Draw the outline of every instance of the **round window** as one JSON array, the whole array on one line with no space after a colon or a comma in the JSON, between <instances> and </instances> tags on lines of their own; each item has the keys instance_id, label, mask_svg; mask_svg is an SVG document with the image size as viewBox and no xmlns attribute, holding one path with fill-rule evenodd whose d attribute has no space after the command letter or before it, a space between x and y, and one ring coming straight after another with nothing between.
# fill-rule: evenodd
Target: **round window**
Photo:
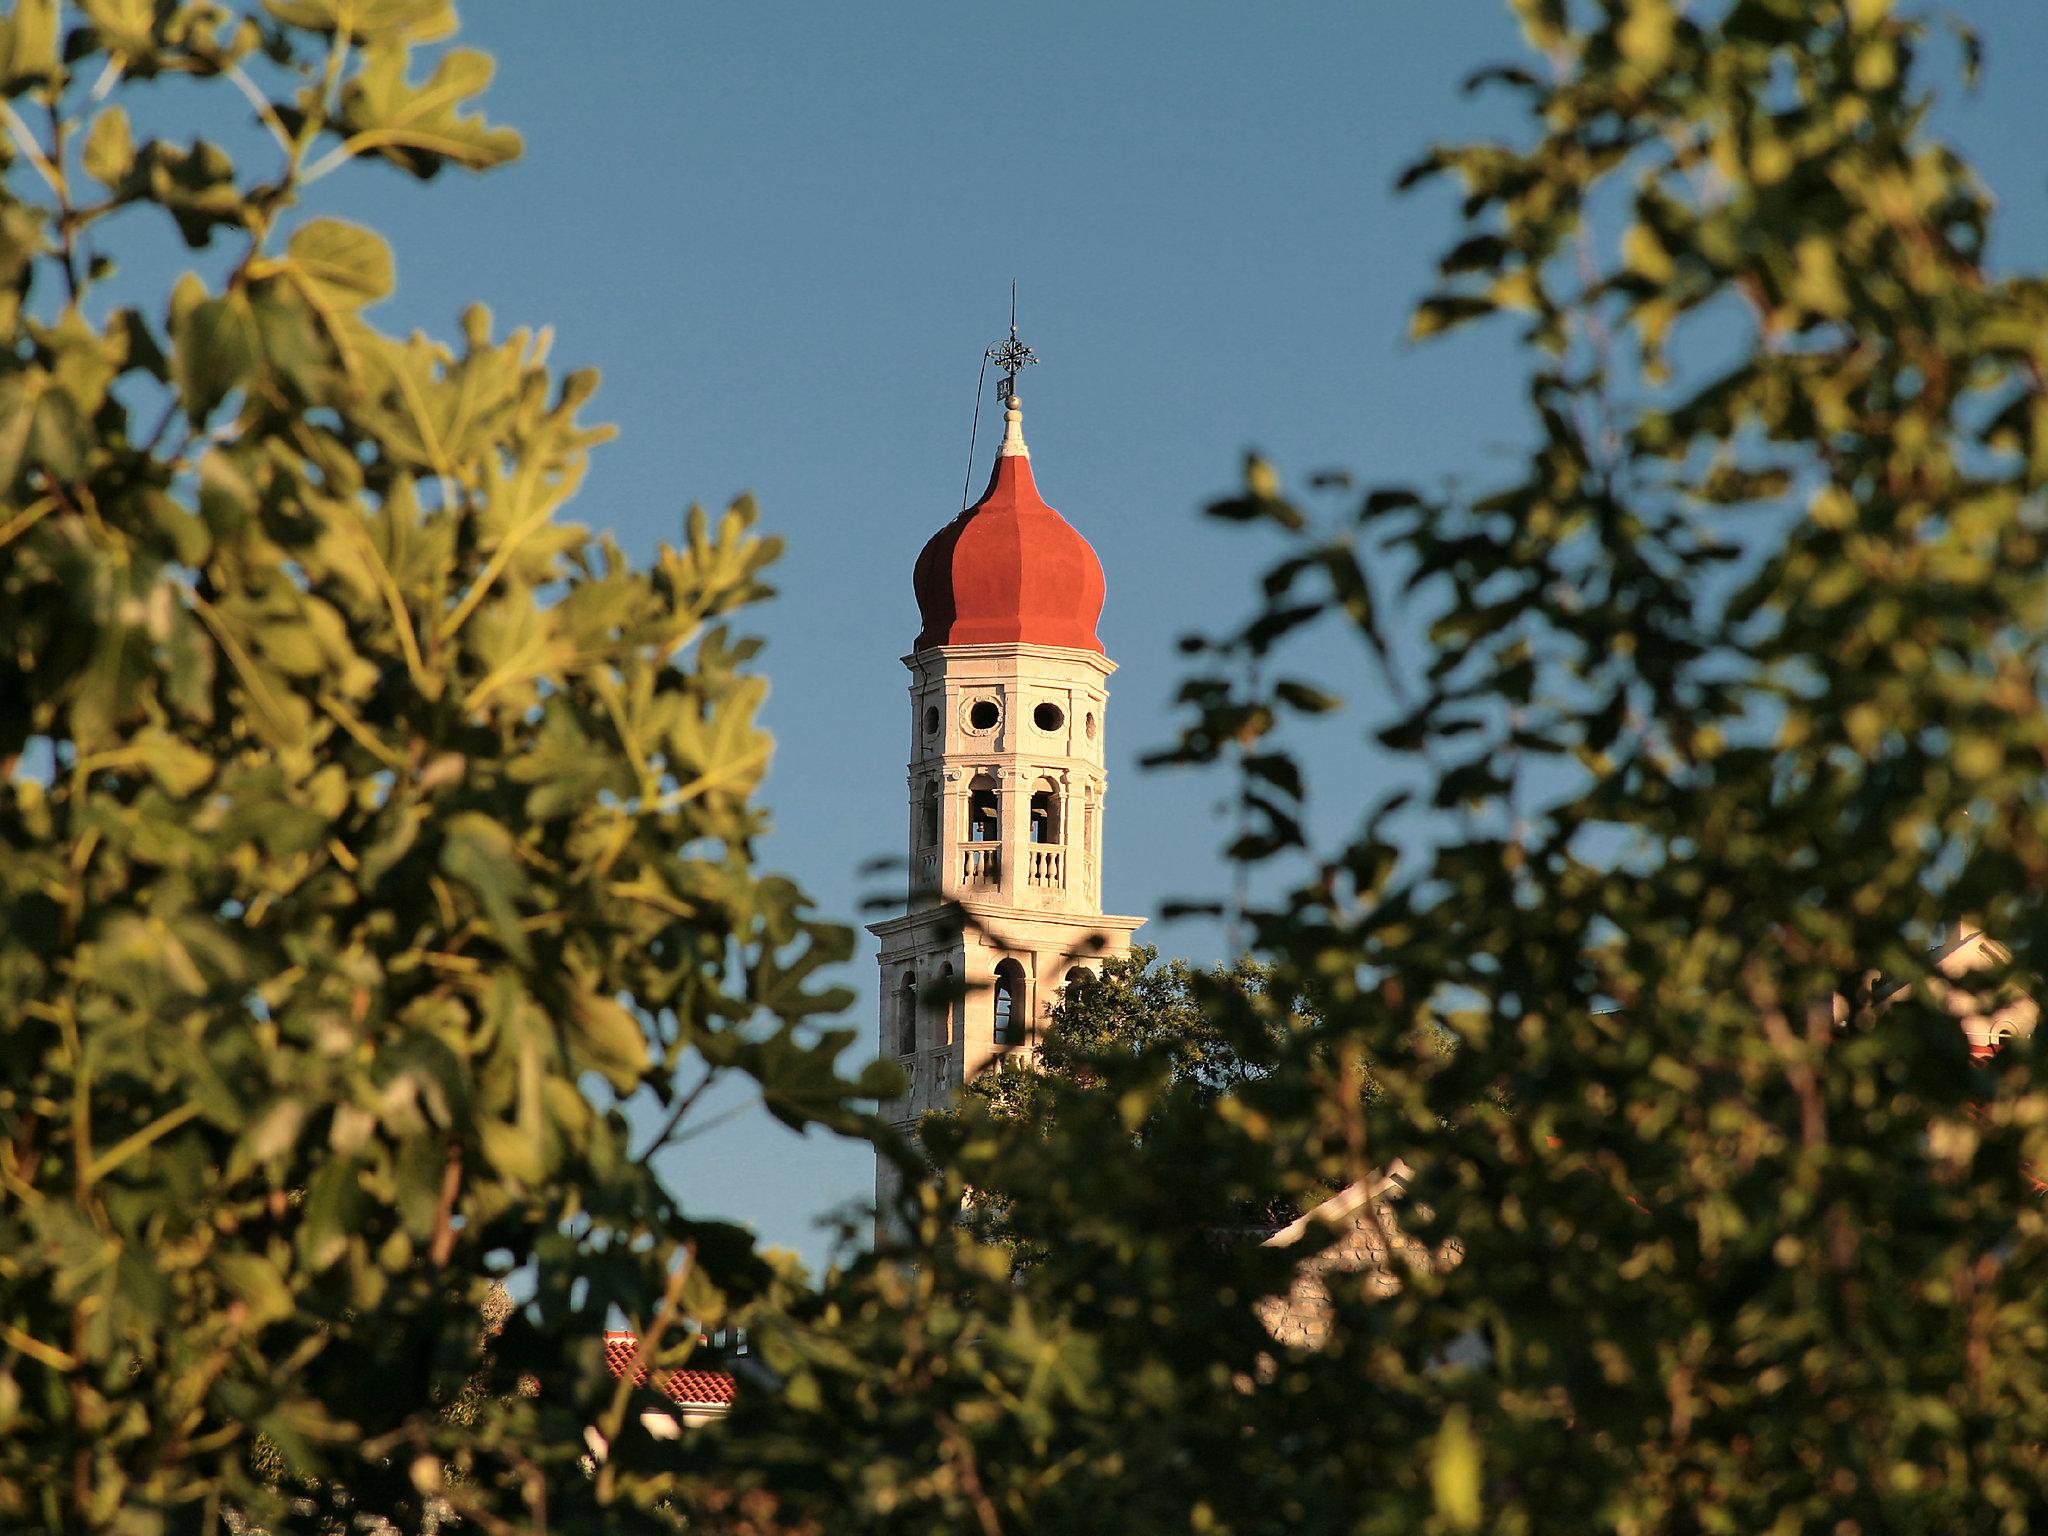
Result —
<instances>
[{"instance_id":1,"label":"round window","mask_svg":"<svg viewBox=\"0 0 2048 1536\"><path fill-rule=\"evenodd\" d=\"M1035 708L1033 714L1034 723L1040 730L1048 733L1056 731L1064 724L1064 713L1058 705L1048 701L1039 703Z\"/></svg>"},{"instance_id":2,"label":"round window","mask_svg":"<svg viewBox=\"0 0 2048 1536\"><path fill-rule=\"evenodd\" d=\"M1092 741L1096 734L1096 719L1091 711L1084 716L1085 735Z\"/></svg>"},{"instance_id":3,"label":"round window","mask_svg":"<svg viewBox=\"0 0 2048 1536\"><path fill-rule=\"evenodd\" d=\"M935 706L928 706L923 713L923 731L927 736L936 733L939 727L940 719L940 710Z\"/></svg>"},{"instance_id":4,"label":"round window","mask_svg":"<svg viewBox=\"0 0 2048 1536\"><path fill-rule=\"evenodd\" d=\"M993 730L1000 719L1000 709L995 701L987 699L974 701L968 712L968 722L973 729L984 732Z\"/></svg>"}]
</instances>

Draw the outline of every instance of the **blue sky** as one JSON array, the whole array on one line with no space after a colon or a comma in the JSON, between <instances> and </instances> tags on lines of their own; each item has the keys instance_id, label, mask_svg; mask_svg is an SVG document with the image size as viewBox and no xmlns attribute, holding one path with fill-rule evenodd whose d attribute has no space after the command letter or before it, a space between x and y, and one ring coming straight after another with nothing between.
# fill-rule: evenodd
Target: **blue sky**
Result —
<instances>
[{"instance_id":1,"label":"blue sky","mask_svg":"<svg viewBox=\"0 0 2048 1536\"><path fill-rule=\"evenodd\" d=\"M1113 660L1104 893L1109 910L1151 915L1168 898L1220 893L1223 782L1140 770L1135 759L1172 737L1177 635L1242 613L1265 545L1198 517L1254 445L1295 474L1341 464L1372 480L1491 479L1522 435L1520 377L1504 329L1414 348L1405 316L1455 227L1445 191L1396 198L1392 179L1432 141L1506 127L1505 102L1461 96L1463 75L1517 47L1505 7L1490 0L1358 0L1349 4L902 3L711 6L660 0L469 0L461 39L497 56L489 114L526 135L526 157L506 170L419 186L374 169L331 178L320 210L363 218L392 237L401 285L380 323L450 335L466 302L485 301L503 325L552 325L557 363L603 371L595 416L617 423L573 511L643 557L677 529L680 508L751 490L789 547L775 602L755 615L773 685L770 863L798 877L829 915L859 919L865 860L900 855L904 840L905 652L917 626L908 573L922 541L958 509L979 353L1002 334L1014 276L1023 335L1044 360L1021 383L1039 488L1099 550L1110 588L1101 634ZM1942 124L1976 159L2003 199L2000 264L2042 264L2048 194L2048 9L2034 0L1986 0L1969 8L1992 50L1983 92L1944 109ZM817 1215L872 1188L865 1150L820 1136L796 1138L736 1104L734 1119L672 1156L664 1171L698 1209L751 1221L767 1240L821 1257ZM1356 807L1378 770L1350 725L1310 745L1327 801ZM1219 956L1213 926L1150 924L1141 936L1200 961ZM852 1019L873 1036L872 941L845 978L861 992ZM1365 671L1333 655L1326 675L1369 695ZM976 489L998 436L985 410Z\"/></svg>"}]
</instances>

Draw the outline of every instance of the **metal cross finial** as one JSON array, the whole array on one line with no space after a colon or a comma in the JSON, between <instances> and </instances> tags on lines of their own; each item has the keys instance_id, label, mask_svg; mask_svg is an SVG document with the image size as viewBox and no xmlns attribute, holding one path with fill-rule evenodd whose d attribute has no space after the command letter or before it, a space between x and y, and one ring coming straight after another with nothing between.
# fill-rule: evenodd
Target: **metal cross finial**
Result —
<instances>
[{"instance_id":1,"label":"metal cross finial","mask_svg":"<svg viewBox=\"0 0 2048 1536\"><path fill-rule=\"evenodd\" d=\"M985 351L985 358L998 366L1005 375L1002 390L1002 398L1006 403L1016 395L1015 383L1018 372L1024 367L1036 364L1039 360L1028 346L1019 341L1016 322L1016 284L1013 279L1012 288L1011 316L1008 339Z\"/></svg>"}]
</instances>

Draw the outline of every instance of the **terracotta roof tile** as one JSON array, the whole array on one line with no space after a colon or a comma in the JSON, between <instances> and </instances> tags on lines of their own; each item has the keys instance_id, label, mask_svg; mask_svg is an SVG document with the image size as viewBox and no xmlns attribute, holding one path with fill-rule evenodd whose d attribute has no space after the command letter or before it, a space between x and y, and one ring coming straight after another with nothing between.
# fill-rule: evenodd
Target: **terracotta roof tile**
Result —
<instances>
[{"instance_id":1,"label":"terracotta roof tile","mask_svg":"<svg viewBox=\"0 0 2048 1536\"><path fill-rule=\"evenodd\" d=\"M725 1406L733 1402L736 1392L735 1379L727 1373L700 1369L683 1369L664 1373L654 1384L654 1389L679 1404L690 1406ZM632 1364L637 1343L635 1334L625 1331L611 1331L605 1335L606 1363L613 1377L622 1377ZM635 1376L635 1385L648 1385L648 1372L643 1366Z\"/></svg>"},{"instance_id":2,"label":"terracotta roof tile","mask_svg":"<svg viewBox=\"0 0 2048 1536\"><path fill-rule=\"evenodd\" d=\"M912 651L952 645L1029 643L1103 652L1097 626L1106 595L1102 563L1086 539L1041 499L1020 437L1017 451L998 456L984 497L932 536L916 559L912 581L923 624Z\"/></svg>"}]
</instances>

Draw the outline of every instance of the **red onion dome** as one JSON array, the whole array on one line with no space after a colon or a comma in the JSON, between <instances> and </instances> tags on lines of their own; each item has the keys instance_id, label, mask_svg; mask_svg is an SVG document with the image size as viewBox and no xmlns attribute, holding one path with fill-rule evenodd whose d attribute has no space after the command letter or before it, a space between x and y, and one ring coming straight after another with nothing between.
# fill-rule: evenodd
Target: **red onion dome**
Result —
<instances>
[{"instance_id":1,"label":"red onion dome","mask_svg":"<svg viewBox=\"0 0 2048 1536\"><path fill-rule=\"evenodd\" d=\"M1007 435L984 496L928 540L915 563L914 586L923 626L912 648L914 652L950 645L1026 643L1103 652L1096 630L1106 592L1102 565L1089 543L1038 495L1021 430L1021 414L1013 396L1006 413Z\"/></svg>"}]
</instances>

